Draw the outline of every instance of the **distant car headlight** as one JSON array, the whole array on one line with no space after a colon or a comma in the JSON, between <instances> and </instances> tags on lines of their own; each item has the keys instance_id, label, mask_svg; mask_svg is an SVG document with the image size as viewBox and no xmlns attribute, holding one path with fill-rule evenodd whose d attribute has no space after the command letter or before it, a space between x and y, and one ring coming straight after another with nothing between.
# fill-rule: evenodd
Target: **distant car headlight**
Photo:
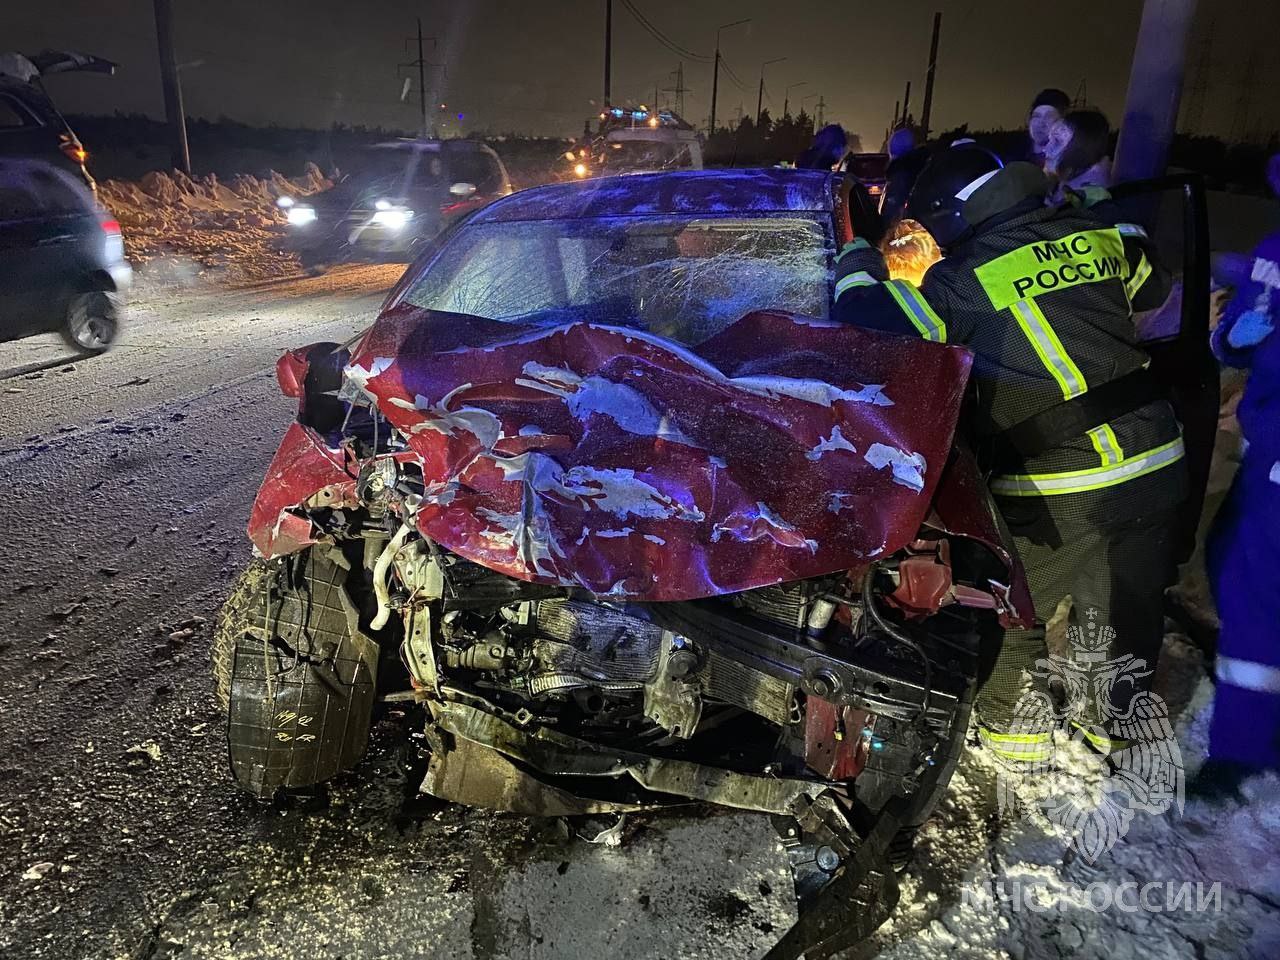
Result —
<instances>
[{"instance_id":1,"label":"distant car headlight","mask_svg":"<svg viewBox=\"0 0 1280 960\"><path fill-rule=\"evenodd\" d=\"M293 226L303 226L311 223L316 220L316 212L313 207L305 206L301 206L295 205L287 207L287 211L286 215L288 223Z\"/></svg>"},{"instance_id":2,"label":"distant car headlight","mask_svg":"<svg viewBox=\"0 0 1280 960\"><path fill-rule=\"evenodd\" d=\"M578 163L574 168L575 175L581 178L587 176L589 169L585 163Z\"/></svg>"},{"instance_id":3,"label":"distant car headlight","mask_svg":"<svg viewBox=\"0 0 1280 960\"><path fill-rule=\"evenodd\" d=\"M377 209L373 215L372 222L393 230L399 230L405 227L414 217L414 211L401 208L394 208L390 209Z\"/></svg>"}]
</instances>

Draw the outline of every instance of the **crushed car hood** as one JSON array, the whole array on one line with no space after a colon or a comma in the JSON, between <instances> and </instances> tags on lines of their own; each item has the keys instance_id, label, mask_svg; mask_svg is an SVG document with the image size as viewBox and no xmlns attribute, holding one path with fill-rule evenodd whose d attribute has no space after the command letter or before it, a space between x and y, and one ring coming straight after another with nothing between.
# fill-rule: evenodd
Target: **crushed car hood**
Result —
<instances>
[{"instance_id":1,"label":"crushed car hood","mask_svg":"<svg viewBox=\"0 0 1280 960\"><path fill-rule=\"evenodd\" d=\"M969 351L780 313L754 312L694 350L636 330L582 322L536 328L400 306L386 312L356 345L345 371L403 436L423 472L426 490L414 520L421 533L462 557L522 580L584 588L594 594L648 601L695 599L847 570L897 551L917 535L948 457L971 362ZM308 430L282 446L257 504L250 533L265 556L287 553L305 541L290 510L322 486L344 480L340 453Z\"/></svg>"}]
</instances>

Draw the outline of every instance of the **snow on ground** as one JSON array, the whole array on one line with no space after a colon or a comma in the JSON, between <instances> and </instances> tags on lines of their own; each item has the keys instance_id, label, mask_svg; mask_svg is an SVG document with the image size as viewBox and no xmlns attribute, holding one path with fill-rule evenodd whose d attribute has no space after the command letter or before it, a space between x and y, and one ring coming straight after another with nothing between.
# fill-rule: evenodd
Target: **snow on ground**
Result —
<instances>
[{"instance_id":1,"label":"snow on ground","mask_svg":"<svg viewBox=\"0 0 1280 960\"><path fill-rule=\"evenodd\" d=\"M275 202L281 195L305 196L332 186L317 167L309 163L303 176L291 180L273 171L266 179L242 174L223 184L212 173L195 180L179 171L146 173L139 181L107 180L99 185L98 197L121 224L128 258L134 264L139 282L146 286L158 284L189 284L206 279L232 283L297 275L300 267L296 257L280 250L285 218Z\"/></svg>"},{"instance_id":2,"label":"snow on ground","mask_svg":"<svg viewBox=\"0 0 1280 960\"><path fill-rule=\"evenodd\" d=\"M1050 825L1000 815L994 797L998 768L986 753L975 750L965 756L939 813L926 828L897 913L879 934L885 960L1062 960L1079 957L1119 960L1266 958L1280 957L1280 789L1280 777L1263 774L1245 782L1238 798L1209 800L1192 791L1181 814L1137 815L1125 836L1095 863L1067 856L1064 838ZM1177 634L1167 637L1156 689L1170 705L1189 783L1204 760L1213 689L1198 649ZM1084 751L1077 751L1066 769L1083 782L1096 776Z\"/></svg>"}]
</instances>

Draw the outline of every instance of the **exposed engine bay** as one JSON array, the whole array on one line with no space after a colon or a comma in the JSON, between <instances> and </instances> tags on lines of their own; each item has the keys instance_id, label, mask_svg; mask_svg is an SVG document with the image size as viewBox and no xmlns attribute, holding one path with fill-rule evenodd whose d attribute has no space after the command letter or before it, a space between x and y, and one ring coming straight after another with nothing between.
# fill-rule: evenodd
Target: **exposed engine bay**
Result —
<instances>
[{"instance_id":1,"label":"exposed engine bay","mask_svg":"<svg viewBox=\"0 0 1280 960\"><path fill-rule=\"evenodd\" d=\"M277 370L284 390L302 401L255 505L250 531L260 554L223 610L213 652L219 694L227 706L232 766L238 780L259 797L322 783L360 760L374 719L388 708L407 713L428 748L422 790L441 799L529 815L579 817L705 802L772 815L793 869L802 917L770 957L826 956L863 939L883 923L897 900L895 869L909 859L912 837L942 795L963 746L984 633L1025 615L1025 591L971 457L951 446L954 418L940 434L894 380L870 387L847 371L840 387L788 374L727 379L700 359L619 330L579 324L524 336L505 359L506 340L476 350L474 369L456 357L398 368L385 336L415 336L422 320L391 317L352 353L329 345L286 356ZM829 337L828 353L875 358L883 371L948 383L964 366L925 345L765 314L744 319L772 337ZM701 389L738 418L730 430L699 407L663 406ZM493 337L494 330L453 317L451 336ZM685 382L648 397L664 363ZM649 373L619 384L629 360L642 358ZM587 454L606 464L620 457L646 470L588 465ZM772 447L742 442L767 423ZM723 367L757 362L731 357L732 338L720 354ZM527 359L550 350L557 364Z\"/></svg>"},{"instance_id":2,"label":"exposed engine bay","mask_svg":"<svg viewBox=\"0 0 1280 960\"><path fill-rule=\"evenodd\" d=\"M975 680L980 629L993 624L998 598L980 591L992 559L959 540L968 573L955 570L951 538L935 533L867 569L688 602L636 603L593 596L585 591L520 581L466 560L417 533L408 521L417 493L385 455L368 461L357 487L365 501L357 508L309 510L324 539L307 550L250 568L257 578L243 606L229 604L221 624L233 767L242 784L261 796L315 784L353 765L362 754L372 719L390 704L419 712L430 754L422 790L441 799L530 815L577 816L704 802L772 814L791 862L806 923L845 921L827 934L795 930L796 943L847 947L878 927L897 898L893 867L909 856L911 836L935 805L962 748ZM851 869L860 850L875 866Z\"/></svg>"}]
</instances>

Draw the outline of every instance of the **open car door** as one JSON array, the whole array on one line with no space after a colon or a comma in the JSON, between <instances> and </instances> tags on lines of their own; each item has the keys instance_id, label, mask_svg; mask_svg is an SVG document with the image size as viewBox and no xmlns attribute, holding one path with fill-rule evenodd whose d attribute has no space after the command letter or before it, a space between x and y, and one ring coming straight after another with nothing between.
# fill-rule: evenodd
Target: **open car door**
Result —
<instances>
[{"instance_id":1,"label":"open car door","mask_svg":"<svg viewBox=\"0 0 1280 960\"><path fill-rule=\"evenodd\" d=\"M1179 536L1178 560L1185 563L1194 552L1217 429L1220 404L1220 370L1209 346L1210 298L1210 260L1207 201L1203 178L1197 174L1176 174L1155 179L1119 184L1109 190L1130 221L1143 225L1154 242L1162 262L1174 275L1174 287L1166 303L1159 309L1134 316L1140 340L1152 359L1151 370L1167 391L1184 431L1191 490Z\"/></svg>"}]
</instances>

